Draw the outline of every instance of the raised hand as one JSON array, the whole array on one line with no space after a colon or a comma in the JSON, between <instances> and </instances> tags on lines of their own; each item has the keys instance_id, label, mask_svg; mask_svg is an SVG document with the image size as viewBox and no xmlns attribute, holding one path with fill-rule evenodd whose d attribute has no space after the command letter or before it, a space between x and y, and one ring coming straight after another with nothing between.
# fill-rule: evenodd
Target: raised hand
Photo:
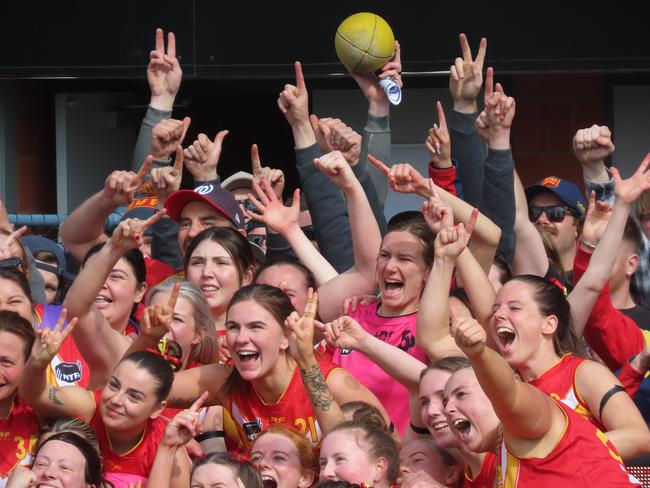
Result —
<instances>
[{"instance_id":1,"label":"raised hand","mask_svg":"<svg viewBox=\"0 0 650 488\"><path fill-rule=\"evenodd\" d=\"M309 287L307 297L307 301L302 316L298 315L294 310L285 321L285 328L290 331L289 338L289 345L291 356L297 361L300 366L308 366L308 363L314 361L314 326L318 303L318 294Z\"/></svg>"},{"instance_id":2,"label":"raised hand","mask_svg":"<svg viewBox=\"0 0 650 488\"><path fill-rule=\"evenodd\" d=\"M333 151L314 160L314 165L322 172L336 185L344 191L348 190L359 184L357 179L348 163L340 151Z\"/></svg>"},{"instance_id":3,"label":"raised hand","mask_svg":"<svg viewBox=\"0 0 650 488\"><path fill-rule=\"evenodd\" d=\"M222 149L223 140L229 133L228 129L217 132L213 142L207 135L201 133L192 145L188 146L184 151L185 166L192 175L195 181L208 181L215 180L219 174L217 169Z\"/></svg>"},{"instance_id":4,"label":"raised hand","mask_svg":"<svg viewBox=\"0 0 650 488\"><path fill-rule=\"evenodd\" d=\"M280 110L285 116L290 125L309 124L308 94L300 62L296 61L294 64L296 85L286 84L283 91L280 94L277 102Z\"/></svg>"},{"instance_id":5,"label":"raised hand","mask_svg":"<svg viewBox=\"0 0 650 488\"><path fill-rule=\"evenodd\" d=\"M615 185L615 194L616 198L627 205L632 205L640 196L643 191L650 189L650 174L647 170L650 163L650 153L648 153L642 161L634 174L627 179L622 180L619 171L613 166L611 170Z\"/></svg>"},{"instance_id":6,"label":"raised hand","mask_svg":"<svg viewBox=\"0 0 650 488\"><path fill-rule=\"evenodd\" d=\"M201 427L201 422L199 416L201 407L208 397L208 392L206 391L194 402L190 408L182 411L175 416L166 426L162 440L162 444L168 447L177 448L183 446L192 440L196 435L200 433Z\"/></svg>"},{"instance_id":7,"label":"raised hand","mask_svg":"<svg viewBox=\"0 0 650 488\"><path fill-rule=\"evenodd\" d=\"M18 243L20 239L27 231L27 226L23 226L17 230L12 232L8 236L0 235L0 259L8 259L18 257L22 254Z\"/></svg>"},{"instance_id":8,"label":"raised hand","mask_svg":"<svg viewBox=\"0 0 650 488\"><path fill-rule=\"evenodd\" d=\"M18 465L12 471L6 483L5 488L35 488L37 483L37 477L35 473L27 467Z\"/></svg>"},{"instance_id":9,"label":"raised hand","mask_svg":"<svg viewBox=\"0 0 650 488\"><path fill-rule=\"evenodd\" d=\"M407 163L401 163L391 167L388 175L388 182L390 187L393 191L401 193L418 194L428 193L429 189L429 185L427 181L417 170Z\"/></svg>"},{"instance_id":10,"label":"raised hand","mask_svg":"<svg viewBox=\"0 0 650 488\"><path fill-rule=\"evenodd\" d=\"M430 191L432 196L425 200L422 207L423 216L427 225L433 233L437 235L441 229L453 226L453 213L450 207L443 201L440 198L435 185L432 179L428 180Z\"/></svg>"},{"instance_id":11,"label":"raised hand","mask_svg":"<svg viewBox=\"0 0 650 488\"><path fill-rule=\"evenodd\" d=\"M191 121L190 117L185 117L182 121L173 119L163 119L154 126L152 130L152 155L154 159L161 160L167 159L175 152L177 147L182 144Z\"/></svg>"},{"instance_id":12,"label":"raised hand","mask_svg":"<svg viewBox=\"0 0 650 488\"><path fill-rule=\"evenodd\" d=\"M259 151L257 144L252 144L251 149L252 172L254 179L254 183L259 185L263 179L269 182L274 192L278 199L282 199L282 196L285 184L284 173L279 169L275 169L268 167L263 167L260 160Z\"/></svg>"},{"instance_id":13,"label":"raised hand","mask_svg":"<svg viewBox=\"0 0 650 488\"><path fill-rule=\"evenodd\" d=\"M152 338L156 340L159 340L172 330L173 315L180 289L180 282L176 282L172 290L166 305L151 305L146 307L142 315L141 328L141 334Z\"/></svg>"},{"instance_id":14,"label":"raised hand","mask_svg":"<svg viewBox=\"0 0 650 488\"><path fill-rule=\"evenodd\" d=\"M336 348L357 350L361 348L364 342L368 339L369 335L356 320L348 316L341 316L333 321L319 326L326 340L331 346Z\"/></svg>"},{"instance_id":15,"label":"raised hand","mask_svg":"<svg viewBox=\"0 0 650 488\"><path fill-rule=\"evenodd\" d=\"M487 341L487 336L484 327L473 318L469 317L459 317L453 305L450 309L450 314L452 322L451 329L451 333L458 347L470 358L479 355L485 349Z\"/></svg>"},{"instance_id":16,"label":"raised hand","mask_svg":"<svg viewBox=\"0 0 650 488\"><path fill-rule=\"evenodd\" d=\"M465 34L461 33L459 37L460 44L463 57L456 58L454 64L450 68L449 88L454 102L454 110L463 113L472 113L478 111L478 106L476 100L481 89L483 81L482 72L487 46L487 42L486 38L481 38L478 52L476 58L472 60L472 55L468 40Z\"/></svg>"},{"instance_id":17,"label":"raised hand","mask_svg":"<svg viewBox=\"0 0 650 488\"><path fill-rule=\"evenodd\" d=\"M612 141L612 134L608 127L595 124L588 128L579 129L576 133L573 139L573 149L577 159L584 165L591 166L598 164L603 164L603 160L614 152L615 147Z\"/></svg>"},{"instance_id":18,"label":"raised hand","mask_svg":"<svg viewBox=\"0 0 650 488\"><path fill-rule=\"evenodd\" d=\"M120 222L114 231L109 241L112 246L122 252L141 247L143 244L143 234L145 230L160 220L165 215L166 210L162 209L146 220L134 219L127 219Z\"/></svg>"},{"instance_id":19,"label":"raised hand","mask_svg":"<svg viewBox=\"0 0 650 488\"><path fill-rule=\"evenodd\" d=\"M259 213L252 212L245 210L246 216L255 220L265 223L267 227L282 235L286 235L292 228L300 227L298 221L300 209L300 190L296 189L293 194L292 205L289 207L285 207L275 194L268 181L262 180L260 184L253 183L253 188L258 198L249 192L248 196L249 200L254 204Z\"/></svg>"},{"instance_id":20,"label":"raised hand","mask_svg":"<svg viewBox=\"0 0 650 488\"><path fill-rule=\"evenodd\" d=\"M348 126L338 118L325 118L319 119L315 114L310 115L310 121L319 145L324 152L340 151L345 159L352 166L358 164L362 140L362 136Z\"/></svg>"},{"instance_id":21,"label":"raised hand","mask_svg":"<svg viewBox=\"0 0 650 488\"><path fill-rule=\"evenodd\" d=\"M54 329L44 328L37 330L36 339L33 345L31 353L30 361L44 367L49 364L52 359L58 352L64 341L75 328L77 321L76 317L70 320L65 329L63 329L67 316L67 309L63 308Z\"/></svg>"},{"instance_id":22,"label":"raised hand","mask_svg":"<svg viewBox=\"0 0 650 488\"><path fill-rule=\"evenodd\" d=\"M443 227L436 237L434 245L436 257L449 259L455 261L467 247L476 223L478 216L478 209L473 209L470 219L464 224L460 223L455 226L451 226ZM448 216L445 223L449 223Z\"/></svg>"},{"instance_id":23,"label":"raised hand","mask_svg":"<svg viewBox=\"0 0 650 488\"><path fill-rule=\"evenodd\" d=\"M606 202L596 200L596 196L593 190L589 197L587 213L585 218L580 239L591 246L596 246L604 233L611 215L611 209Z\"/></svg>"},{"instance_id":24,"label":"raised hand","mask_svg":"<svg viewBox=\"0 0 650 488\"><path fill-rule=\"evenodd\" d=\"M151 170L151 177L153 190L159 202L164 202L169 195L179 189L181 184L183 164L184 160L182 147L180 145L176 147L176 157L173 166L168 166L160 168L155 168Z\"/></svg>"},{"instance_id":25,"label":"raised hand","mask_svg":"<svg viewBox=\"0 0 650 488\"><path fill-rule=\"evenodd\" d=\"M500 129L510 129L515 115L515 99L507 96L504 92L502 85L498 82L494 88L494 72L492 67L488 67L486 76L485 99L484 98L485 110L487 117L487 122L491 133Z\"/></svg>"},{"instance_id":26,"label":"raised hand","mask_svg":"<svg viewBox=\"0 0 650 488\"><path fill-rule=\"evenodd\" d=\"M388 115L389 107L389 101L383 89L379 84L379 80L390 77L401 89L403 86L401 75L402 70L401 57L401 48L399 42L395 40L395 51L393 57L381 69L378 78L374 73L364 74L349 71L350 76L354 79L369 102L369 111L376 116L383 116Z\"/></svg>"},{"instance_id":27,"label":"raised hand","mask_svg":"<svg viewBox=\"0 0 650 488\"><path fill-rule=\"evenodd\" d=\"M431 159L434 167L440 169L452 167L450 136L448 131L446 119L442 105L439 100L436 105L440 127L436 124L428 131L428 136L424 142L431 156Z\"/></svg>"},{"instance_id":28,"label":"raised hand","mask_svg":"<svg viewBox=\"0 0 650 488\"><path fill-rule=\"evenodd\" d=\"M154 158L149 154L145 159L137 174L131 171L115 171L110 174L106 180L103 191L105 198L109 199L113 205L117 206L128 205L132 200L135 194L149 172Z\"/></svg>"},{"instance_id":29,"label":"raised hand","mask_svg":"<svg viewBox=\"0 0 650 488\"><path fill-rule=\"evenodd\" d=\"M155 108L165 111L170 111L172 110L175 97L180 87L182 76L182 71L176 55L176 41L173 33L168 33L166 53L164 43L164 34L162 29L157 27L155 37L155 49L150 52L150 60L147 70L147 77L151 92L151 100L150 105Z\"/></svg>"}]
</instances>

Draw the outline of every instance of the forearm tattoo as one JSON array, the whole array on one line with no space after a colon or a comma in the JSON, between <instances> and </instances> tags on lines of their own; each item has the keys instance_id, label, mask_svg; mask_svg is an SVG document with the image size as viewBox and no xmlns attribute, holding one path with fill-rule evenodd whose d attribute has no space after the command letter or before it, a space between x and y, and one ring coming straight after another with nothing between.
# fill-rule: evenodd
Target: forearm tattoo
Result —
<instances>
[{"instance_id":1,"label":"forearm tattoo","mask_svg":"<svg viewBox=\"0 0 650 488\"><path fill-rule=\"evenodd\" d=\"M328 411L334 401L333 397L329 388L317 363L314 365L306 369L301 369L301 374L305 388L313 405L321 411Z\"/></svg>"},{"instance_id":2,"label":"forearm tattoo","mask_svg":"<svg viewBox=\"0 0 650 488\"><path fill-rule=\"evenodd\" d=\"M57 395L59 392L59 388L54 387L50 387L49 392L49 398L52 403L56 405L60 406L64 405L64 402L59 399Z\"/></svg>"}]
</instances>

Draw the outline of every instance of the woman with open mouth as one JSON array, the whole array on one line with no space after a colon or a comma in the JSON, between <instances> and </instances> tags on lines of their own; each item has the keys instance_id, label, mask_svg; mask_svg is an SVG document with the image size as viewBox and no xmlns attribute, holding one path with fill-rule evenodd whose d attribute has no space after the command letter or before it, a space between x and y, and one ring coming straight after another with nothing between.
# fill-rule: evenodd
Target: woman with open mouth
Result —
<instances>
[{"instance_id":1,"label":"woman with open mouth","mask_svg":"<svg viewBox=\"0 0 650 488\"><path fill-rule=\"evenodd\" d=\"M516 378L507 362L495 351L487 347L487 333L474 318L458 317L452 311L451 332L458 346L469 359L471 367L460 369L451 376L445 387L444 400L447 419L454 433L465 446L475 452L498 452L494 486L513 488L519 486L532 487L561 486L586 487L623 487L642 486L639 482L628 475L614 446L602 432L562 402L552 398L539 389Z\"/></svg>"},{"instance_id":2,"label":"woman with open mouth","mask_svg":"<svg viewBox=\"0 0 650 488\"><path fill-rule=\"evenodd\" d=\"M313 323L316 313L317 300L310 296L303 318L297 315L289 298L279 288L258 284L243 287L235 293L229 305L226 320L226 342L235 367L223 364L212 364L180 372L176 376L170 398L171 406L187 406L205 391L209 393L206 405L222 405L224 409L224 426L226 445L230 451L248 452L252 442L271 424L278 423L297 429L315 448L320 443L322 432L326 432L343 418L338 405L354 400L362 400L377 406L383 413L383 408L374 395L354 379L348 372L323 358L317 360L314 355L313 342ZM296 336L296 324L301 324L300 337ZM306 330L310 330L308 338L304 336Z\"/></svg>"},{"instance_id":3,"label":"woman with open mouth","mask_svg":"<svg viewBox=\"0 0 650 488\"><path fill-rule=\"evenodd\" d=\"M427 276L432 264L434 235L418 212L401 214L389 223L388 232L382 240L376 220L364 191L350 166L340 152L334 151L317 159L314 164L333 181L346 195L355 261L354 267L334 277L318 289L320 297L319 316L325 321L331 321L339 316L343 302L351 296L373 293L378 289L380 297L378 302L360 306L350 314L369 332L386 342L402 349L422 361L426 361L425 355L415 344L416 317ZM357 380L369 388L383 403L399 433L404 434L409 424L408 391L361 353L343 349L331 350L333 361L349 370ZM279 233L289 242L301 261L317 276L323 276L328 266L300 229L295 215L276 201L271 193L262 187L258 193L259 200L251 196L260 214L249 213L251 217L262 221ZM488 225L482 217L477 234L482 235L497 227ZM471 207L456 199L464 217L470 218ZM294 195L294 207L297 200Z\"/></svg>"},{"instance_id":4,"label":"woman with open mouth","mask_svg":"<svg viewBox=\"0 0 650 488\"><path fill-rule=\"evenodd\" d=\"M72 319L64 330L65 317L65 312L54 329L40 332L25 368L25 374L19 384L19 391L26 403L42 416L52 418L64 416L79 418L90 425L96 432L104 465L105 477L117 488L128 488L129 484L147 480L151 471L158 446L161 441L167 421L161 417L174 377L173 371L167 360L157 354L146 351L132 353L118 363L103 389L92 392L76 386L59 388L47 385L46 368L66 337L74 330L76 319ZM172 461L174 474L170 486L175 487L186 486L190 465L185 449L180 449ZM171 315L172 306L160 314Z\"/></svg>"},{"instance_id":5,"label":"woman with open mouth","mask_svg":"<svg viewBox=\"0 0 650 488\"><path fill-rule=\"evenodd\" d=\"M648 451L650 435L641 415L631 399L623 390L620 383L605 366L582 357L579 342L574 332L571 305L561 288L552 282L536 276L528 275L516 276L503 285L495 295L484 272L476 265L471 268L471 279L463 279L476 318L487 327L491 347L500 353L522 380L530 383L552 397L557 398L605 432L624 460ZM437 238L441 241L436 251L439 256L430 277L431 291L427 286L427 306L422 308L419 333L431 359L458 351L449 334L448 304L449 299L448 288L443 284L450 283L455 265L462 275L463 268L473 261L467 245L468 235L458 226L445 226ZM490 293L495 297L491 311L486 311L485 302Z\"/></svg>"},{"instance_id":6,"label":"woman with open mouth","mask_svg":"<svg viewBox=\"0 0 650 488\"><path fill-rule=\"evenodd\" d=\"M251 463L258 469L262 477L265 488L308 488L312 486L318 472L317 460L313 450L306 438L295 430L281 425L272 425L255 440L249 454Z\"/></svg>"}]
</instances>

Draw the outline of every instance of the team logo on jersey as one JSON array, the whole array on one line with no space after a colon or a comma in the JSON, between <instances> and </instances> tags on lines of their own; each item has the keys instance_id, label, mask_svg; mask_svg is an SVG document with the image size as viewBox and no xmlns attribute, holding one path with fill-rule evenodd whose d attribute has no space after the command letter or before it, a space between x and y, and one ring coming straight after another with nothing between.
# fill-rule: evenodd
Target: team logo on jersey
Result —
<instances>
[{"instance_id":1,"label":"team logo on jersey","mask_svg":"<svg viewBox=\"0 0 650 488\"><path fill-rule=\"evenodd\" d=\"M62 362L56 365L54 369L55 375L57 379L62 382L73 384L81 380L82 376L82 365L80 361L77 361L73 363L67 362Z\"/></svg>"},{"instance_id":2,"label":"team logo on jersey","mask_svg":"<svg viewBox=\"0 0 650 488\"><path fill-rule=\"evenodd\" d=\"M351 355L352 349L343 348L340 350L340 354L343 356Z\"/></svg>"},{"instance_id":3,"label":"team logo on jersey","mask_svg":"<svg viewBox=\"0 0 650 488\"><path fill-rule=\"evenodd\" d=\"M415 338L409 329L407 329L402 332L401 342L396 346L400 349L404 351L408 351L410 349L415 346Z\"/></svg>"},{"instance_id":4,"label":"team logo on jersey","mask_svg":"<svg viewBox=\"0 0 650 488\"><path fill-rule=\"evenodd\" d=\"M243 423L242 427L245 434L247 438L251 442L255 440L257 436L262 430L262 422L261 418L258 417L253 421Z\"/></svg>"}]
</instances>

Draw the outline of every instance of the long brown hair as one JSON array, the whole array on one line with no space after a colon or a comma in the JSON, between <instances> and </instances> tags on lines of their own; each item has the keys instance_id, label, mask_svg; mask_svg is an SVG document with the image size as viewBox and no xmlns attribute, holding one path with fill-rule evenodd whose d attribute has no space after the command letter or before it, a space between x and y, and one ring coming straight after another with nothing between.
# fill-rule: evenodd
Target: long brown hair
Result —
<instances>
[{"instance_id":1,"label":"long brown hair","mask_svg":"<svg viewBox=\"0 0 650 488\"><path fill-rule=\"evenodd\" d=\"M283 292L279 288L263 284L254 284L240 288L234 295L228 306L228 312L237 303L250 300L255 302L269 312L284 329L284 320L295 310L288 296ZM235 391L242 386L242 380L236 368L234 368L225 383L224 388L226 395L230 395Z\"/></svg>"}]
</instances>

